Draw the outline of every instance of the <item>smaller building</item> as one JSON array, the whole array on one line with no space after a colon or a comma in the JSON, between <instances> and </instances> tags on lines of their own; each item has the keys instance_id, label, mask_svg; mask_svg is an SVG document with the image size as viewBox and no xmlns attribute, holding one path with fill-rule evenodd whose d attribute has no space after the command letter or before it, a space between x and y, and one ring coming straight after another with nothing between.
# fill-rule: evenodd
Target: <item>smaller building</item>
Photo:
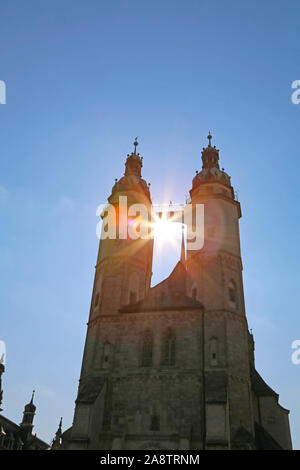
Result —
<instances>
[{"instance_id":1,"label":"smaller building","mask_svg":"<svg viewBox=\"0 0 300 470\"><path fill-rule=\"evenodd\" d=\"M33 433L33 422L36 411L36 407L33 402L34 394L34 390L31 399L24 409L22 422L18 425L1 414L0 415L0 450L45 450L49 449L49 444L39 439L35 433ZM1 404L2 402L3 392L2 388L1 377L5 370L4 364L0 363L0 411L2 411Z\"/></svg>"}]
</instances>

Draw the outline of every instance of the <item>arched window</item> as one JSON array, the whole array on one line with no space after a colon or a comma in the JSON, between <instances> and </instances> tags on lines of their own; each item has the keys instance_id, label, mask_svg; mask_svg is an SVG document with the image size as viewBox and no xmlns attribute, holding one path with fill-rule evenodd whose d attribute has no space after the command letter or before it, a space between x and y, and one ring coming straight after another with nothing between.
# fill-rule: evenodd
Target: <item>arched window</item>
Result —
<instances>
[{"instance_id":1,"label":"arched window","mask_svg":"<svg viewBox=\"0 0 300 470\"><path fill-rule=\"evenodd\" d=\"M173 331L172 330L168 330L164 336L163 339L162 348L161 361L162 365L167 366L171 366L175 365L175 350L176 346L175 335Z\"/></svg>"},{"instance_id":2,"label":"arched window","mask_svg":"<svg viewBox=\"0 0 300 470\"><path fill-rule=\"evenodd\" d=\"M218 365L218 340L214 337L210 339L210 365L214 366Z\"/></svg>"},{"instance_id":3,"label":"arched window","mask_svg":"<svg viewBox=\"0 0 300 470\"><path fill-rule=\"evenodd\" d=\"M153 338L152 334L148 329L144 334L142 339L141 350L141 356L140 365L144 367L153 365L152 364L153 343Z\"/></svg>"},{"instance_id":4,"label":"arched window","mask_svg":"<svg viewBox=\"0 0 300 470\"><path fill-rule=\"evenodd\" d=\"M238 305L237 290L235 282L232 280L231 280L228 285L228 293L229 305L234 308L237 308Z\"/></svg>"}]
</instances>

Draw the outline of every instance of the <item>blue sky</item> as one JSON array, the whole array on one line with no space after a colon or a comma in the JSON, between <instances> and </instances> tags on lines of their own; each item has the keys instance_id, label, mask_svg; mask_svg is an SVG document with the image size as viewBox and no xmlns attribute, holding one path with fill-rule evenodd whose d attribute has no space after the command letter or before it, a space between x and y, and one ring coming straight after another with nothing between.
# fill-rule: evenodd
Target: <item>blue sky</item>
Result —
<instances>
[{"instance_id":1,"label":"blue sky","mask_svg":"<svg viewBox=\"0 0 300 470\"><path fill-rule=\"evenodd\" d=\"M122 177L126 155L131 150L134 137L139 136L139 151L144 157L143 177L150 183L153 202L184 202L196 170L201 168L201 154L209 128L220 151L221 164L230 175L242 206L241 236L247 316L256 340L256 366L265 379L280 395L280 403L291 410L291 426L294 448L300 448L300 406L299 399L300 367L291 363L291 342L300 338L299 317L299 146L300 106L291 103L291 83L300 77L299 48L299 1L241 1L235 0L140 1L16 0L0 1L0 77L7 85L7 105L0 105L0 308L1 322L0 337L7 345L7 365L4 380L4 414L20 423L24 406L35 387L37 408L36 431L49 442L56 430L60 416L64 416L64 428L71 425L81 363L98 243L95 233L97 204L104 203L116 178ZM162 260L155 259L153 282L157 282L167 276L178 259L178 250L166 250Z\"/></svg>"}]
</instances>

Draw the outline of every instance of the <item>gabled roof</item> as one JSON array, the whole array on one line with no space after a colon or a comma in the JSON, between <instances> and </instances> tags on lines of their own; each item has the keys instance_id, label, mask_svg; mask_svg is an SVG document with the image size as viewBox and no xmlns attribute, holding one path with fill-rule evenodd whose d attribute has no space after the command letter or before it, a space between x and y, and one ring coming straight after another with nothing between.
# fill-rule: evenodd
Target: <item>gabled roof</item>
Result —
<instances>
[{"instance_id":1,"label":"gabled roof","mask_svg":"<svg viewBox=\"0 0 300 470\"><path fill-rule=\"evenodd\" d=\"M138 302L120 307L120 312L127 313L154 311L174 310L195 309L203 309L203 305L201 303L186 295L188 277L186 269L183 263L179 261L168 278L149 290L145 298Z\"/></svg>"}]
</instances>

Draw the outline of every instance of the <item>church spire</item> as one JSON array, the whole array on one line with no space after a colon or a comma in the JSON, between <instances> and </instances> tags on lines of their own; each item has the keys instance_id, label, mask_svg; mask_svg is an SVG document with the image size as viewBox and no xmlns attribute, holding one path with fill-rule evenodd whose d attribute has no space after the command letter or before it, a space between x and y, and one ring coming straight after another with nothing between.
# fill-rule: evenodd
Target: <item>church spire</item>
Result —
<instances>
[{"instance_id":1,"label":"church spire","mask_svg":"<svg viewBox=\"0 0 300 470\"><path fill-rule=\"evenodd\" d=\"M23 414L23 418L22 422L20 426L28 432L31 432L33 427L33 423L34 417L36 411L36 407L33 402L34 394L35 394L35 390L33 390L31 399L29 403L25 405Z\"/></svg>"},{"instance_id":2,"label":"church spire","mask_svg":"<svg viewBox=\"0 0 300 470\"><path fill-rule=\"evenodd\" d=\"M134 176L138 178L142 178L141 177L142 159L137 151L137 147L139 144L136 137L133 144L134 146L134 151L130 154L132 155L127 155L127 158L125 166L125 176Z\"/></svg>"},{"instance_id":3,"label":"church spire","mask_svg":"<svg viewBox=\"0 0 300 470\"><path fill-rule=\"evenodd\" d=\"M53 439L51 449L54 450L60 449L62 444L62 418L61 416L58 428L55 435L55 438Z\"/></svg>"},{"instance_id":4,"label":"church spire","mask_svg":"<svg viewBox=\"0 0 300 470\"><path fill-rule=\"evenodd\" d=\"M208 147L211 147L211 142L212 136L209 130L209 133L207 137L209 141Z\"/></svg>"},{"instance_id":5,"label":"church spire","mask_svg":"<svg viewBox=\"0 0 300 470\"><path fill-rule=\"evenodd\" d=\"M207 137L209 142L207 147L202 149L202 163L203 161L202 169L213 168L221 169L219 167L219 150L215 148L217 147L211 145L212 136L209 130L209 133Z\"/></svg>"},{"instance_id":6,"label":"church spire","mask_svg":"<svg viewBox=\"0 0 300 470\"><path fill-rule=\"evenodd\" d=\"M134 146L134 153L136 156L136 151L138 144L139 146L138 140L137 142L138 137L136 137L134 143L133 142Z\"/></svg>"},{"instance_id":7,"label":"church spire","mask_svg":"<svg viewBox=\"0 0 300 470\"><path fill-rule=\"evenodd\" d=\"M143 164L143 159L137 151L137 147L139 143L136 137L133 143L134 149L131 154L127 154L125 165L125 169L124 176L119 179L115 178L115 183L112 189L112 196L119 192L133 191L143 193L150 201L150 187L142 177L141 172ZM111 202L110 197L108 202Z\"/></svg>"}]
</instances>

